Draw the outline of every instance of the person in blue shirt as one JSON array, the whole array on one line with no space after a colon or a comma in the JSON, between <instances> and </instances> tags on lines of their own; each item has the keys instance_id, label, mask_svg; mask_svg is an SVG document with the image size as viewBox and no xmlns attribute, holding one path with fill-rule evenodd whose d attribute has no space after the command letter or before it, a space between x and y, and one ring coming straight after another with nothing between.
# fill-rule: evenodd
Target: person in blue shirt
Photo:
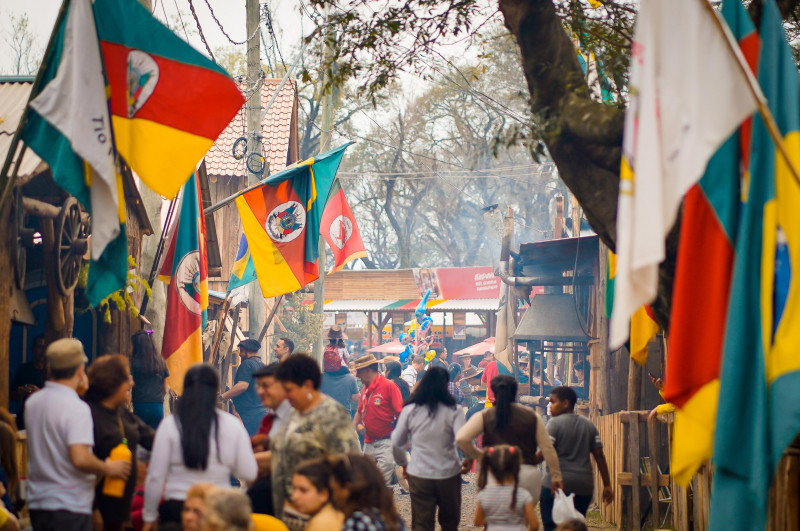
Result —
<instances>
[{"instance_id":1,"label":"person in blue shirt","mask_svg":"<svg viewBox=\"0 0 800 531\"><path fill-rule=\"evenodd\" d=\"M236 372L233 387L220 395L223 400L232 399L237 412L248 432L251 437L257 433L261 421L266 413L266 409L257 394L255 372L265 366L258 353L261 347L260 343L252 338L240 342L239 347L241 362Z\"/></svg>"}]
</instances>

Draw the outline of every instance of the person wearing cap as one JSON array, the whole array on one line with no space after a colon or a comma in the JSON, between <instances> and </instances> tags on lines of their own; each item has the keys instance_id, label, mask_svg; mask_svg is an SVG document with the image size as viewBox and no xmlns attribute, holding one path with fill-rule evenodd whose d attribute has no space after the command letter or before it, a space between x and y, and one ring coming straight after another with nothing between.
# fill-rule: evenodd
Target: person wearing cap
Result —
<instances>
[{"instance_id":1,"label":"person wearing cap","mask_svg":"<svg viewBox=\"0 0 800 531\"><path fill-rule=\"evenodd\" d=\"M394 472L394 461L390 437L396 421L404 406L400 389L392 382L384 377L378 370L379 361L370 353L355 360L356 376L364 383L357 412L353 420L354 427L359 431L365 430L364 454L372 457L383 475L387 485L390 485Z\"/></svg>"},{"instance_id":2,"label":"person wearing cap","mask_svg":"<svg viewBox=\"0 0 800 531\"><path fill-rule=\"evenodd\" d=\"M291 414L294 410L288 400L285 390L275 375L280 364L276 362L259 369L254 373L257 393L263 405L268 409L260 424L257 434L252 438L252 442L259 471L257 480L249 488L246 494L250 497L253 513L275 515L272 496L272 486L270 474L271 460L270 442L274 437L287 423Z\"/></svg>"},{"instance_id":3,"label":"person wearing cap","mask_svg":"<svg viewBox=\"0 0 800 531\"><path fill-rule=\"evenodd\" d=\"M94 445L94 429L90 407L79 396L77 390L89 386L84 366L88 361L81 342L72 338L55 340L45 350L51 376L42 390L32 395L25 404L26 423L28 439L28 505L33 529L92 530L91 516L95 485L98 475L127 479L132 463L125 461L100 460L91 452Z\"/></svg>"},{"instance_id":4,"label":"person wearing cap","mask_svg":"<svg viewBox=\"0 0 800 531\"><path fill-rule=\"evenodd\" d=\"M258 432L259 424L266 413L266 409L257 395L255 372L264 367L258 352L261 347L260 343L253 339L247 339L239 343L239 350L241 361L236 373L233 387L220 395L223 400L232 399L237 412L250 436L254 436Z\"/></svg>"}]
</instances>

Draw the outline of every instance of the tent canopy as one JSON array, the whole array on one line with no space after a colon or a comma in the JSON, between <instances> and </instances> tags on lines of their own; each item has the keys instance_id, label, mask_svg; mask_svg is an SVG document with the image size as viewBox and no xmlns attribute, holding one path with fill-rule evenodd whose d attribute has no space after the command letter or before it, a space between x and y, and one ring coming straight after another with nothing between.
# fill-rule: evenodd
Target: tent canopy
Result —
<instances>
[{"instance_id":1,"label":"tent canopy","mask_svg":"<svg viewBox=\"0 0 800 531\"><path fill-rule=\"evenodd\" d=\"M490 351L494 354L496 338L494 337L489 337L487 339L455 352L454 356L460 356L464 354L469 354L473 356L483 356L486 351ZM521 352L526 349L522 346L517 344L517 350Z\"/></svg>"},{"instance_id":2,"label":"tent canopy","mask_svg":"<svg viewBox=\"0 0 800 531\"><path fill-rule=\"evenodd\" d=\"M394 340L393 341L379 345L375 347L368 349L368 352L375 354L375 353L392 354L398 354L404 351L406 347L399 342L400 341Z\"/></svg>"}]
</instances>

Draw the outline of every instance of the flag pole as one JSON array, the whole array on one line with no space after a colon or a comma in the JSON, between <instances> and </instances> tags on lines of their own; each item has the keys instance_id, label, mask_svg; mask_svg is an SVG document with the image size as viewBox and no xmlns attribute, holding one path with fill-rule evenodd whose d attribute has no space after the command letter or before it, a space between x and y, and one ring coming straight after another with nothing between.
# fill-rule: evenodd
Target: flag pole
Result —
<instances>
[{"instance_id":1,"label":"flag pole","mask_svg":"<svg viewBox=\"0 0 800 531\"><path fill-rule=\"evenodd\" d=\"M19 144L23 128L27 121L31 101L37 94L43 78L43 71L46 66L53 49L57 32L65 16L70 0L63 0L52 31L40 65L35 78L21 117L10 144L0 174L0 188L2 188L2 195L0 195L0 212L4 207L12 190L12 185L18 174L19 168L28 146L23 146L15 165L10 179L8 173L13 158Z\"/></svg>"},{"instance_id":2,"label":"flag pole","mask_svg":"<svg viewBox=\"0 0 800 531\"><path fill-rule=\"evenodd\" d=\"M779 129L769 108L765 97L757 80L742 54L740 48L734 39L728 27L721 19L711 4L706 0L698 0L711 15L717 26L723 34L728 44L728 48L732 52L741 71L747 80L750 91L757 103L758 111L762 118L769 134L789 169L796 183L800 186L800 174L790 158Z\"/></svg>"},{"instance_id":3,"label":"flag pole","mask_svg":"<svg viewBox=\"0 0 800 531\"><path fill-rule=\"evenodd\" d=\"M303 162L303 161L294 164L268 177L233 194L213 205L204 210L204 214L207 215L212 213L228 205L238 197L248 192L267 184L267 181L273 180L281 176L285 172L294 168ZM349 141L346 145L348 146L354 144L356 141Z\"/></svg>"}]
</instances>

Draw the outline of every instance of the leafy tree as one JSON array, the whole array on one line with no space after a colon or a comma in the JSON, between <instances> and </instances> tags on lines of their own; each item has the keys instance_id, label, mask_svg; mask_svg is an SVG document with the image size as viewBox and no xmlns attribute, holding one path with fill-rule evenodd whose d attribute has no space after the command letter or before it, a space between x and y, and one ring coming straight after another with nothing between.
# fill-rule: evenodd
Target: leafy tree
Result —
<instances>
[{"instance_id":1,"label":"leafy tree","mask_svg":"<svg viewBox=\"0 0 800 531\"><path fill-rule=\"evenodd\" d=\"M332 56L336 66L333 82L354 78L358 79L363 93L377 95L403 72L423 72L425 59L436 54L437 47L446 44L465 46L476 41L476 31L493 16L495 6L500 11L505 27L518 44L524 79L530 95L529 106L530 127L519 131L514 137L527 137L529 147L534 150L540 140L558 168L561 179L577 197L589 222L610 249L615 249L616 219L627 66L629 60L635 4L626 0L599 0L597 10L580 0L502 0L488 4L474 0L401 0L376 11L368 0L310 0L311 5L328 12L327 25L320 27L309 36L310 40L321 40L329 30L336 30L338 46ZM617 91L616 104L607 104L593 99L576 54L576 42L585 51L593 53ZM667 237L667 258L661 266L659 296L652 306L662 324L668 325L669 302L677 245L677 228ZM797 28L800 0L778 0L783 16ZM749 2L750 14L757 20L763 0Z\"/></svg>"},{"instance_id":2,"label":"leafy tree","mask_svg":"<svg viewBox=\"0 0 800 531\"><path fill-rule=\"evenodd\" d=\"M303 294L299 292L287 296L280 311L280 318L282 323L287 329L286 333L276 334L272 339L270 349L280 337L287 337L295 343L295 352L300 351L311 352L312 346L319 336L324 318L324 314L314 314L310 305L302 304Z\"/></svg>"}]
</instances>

